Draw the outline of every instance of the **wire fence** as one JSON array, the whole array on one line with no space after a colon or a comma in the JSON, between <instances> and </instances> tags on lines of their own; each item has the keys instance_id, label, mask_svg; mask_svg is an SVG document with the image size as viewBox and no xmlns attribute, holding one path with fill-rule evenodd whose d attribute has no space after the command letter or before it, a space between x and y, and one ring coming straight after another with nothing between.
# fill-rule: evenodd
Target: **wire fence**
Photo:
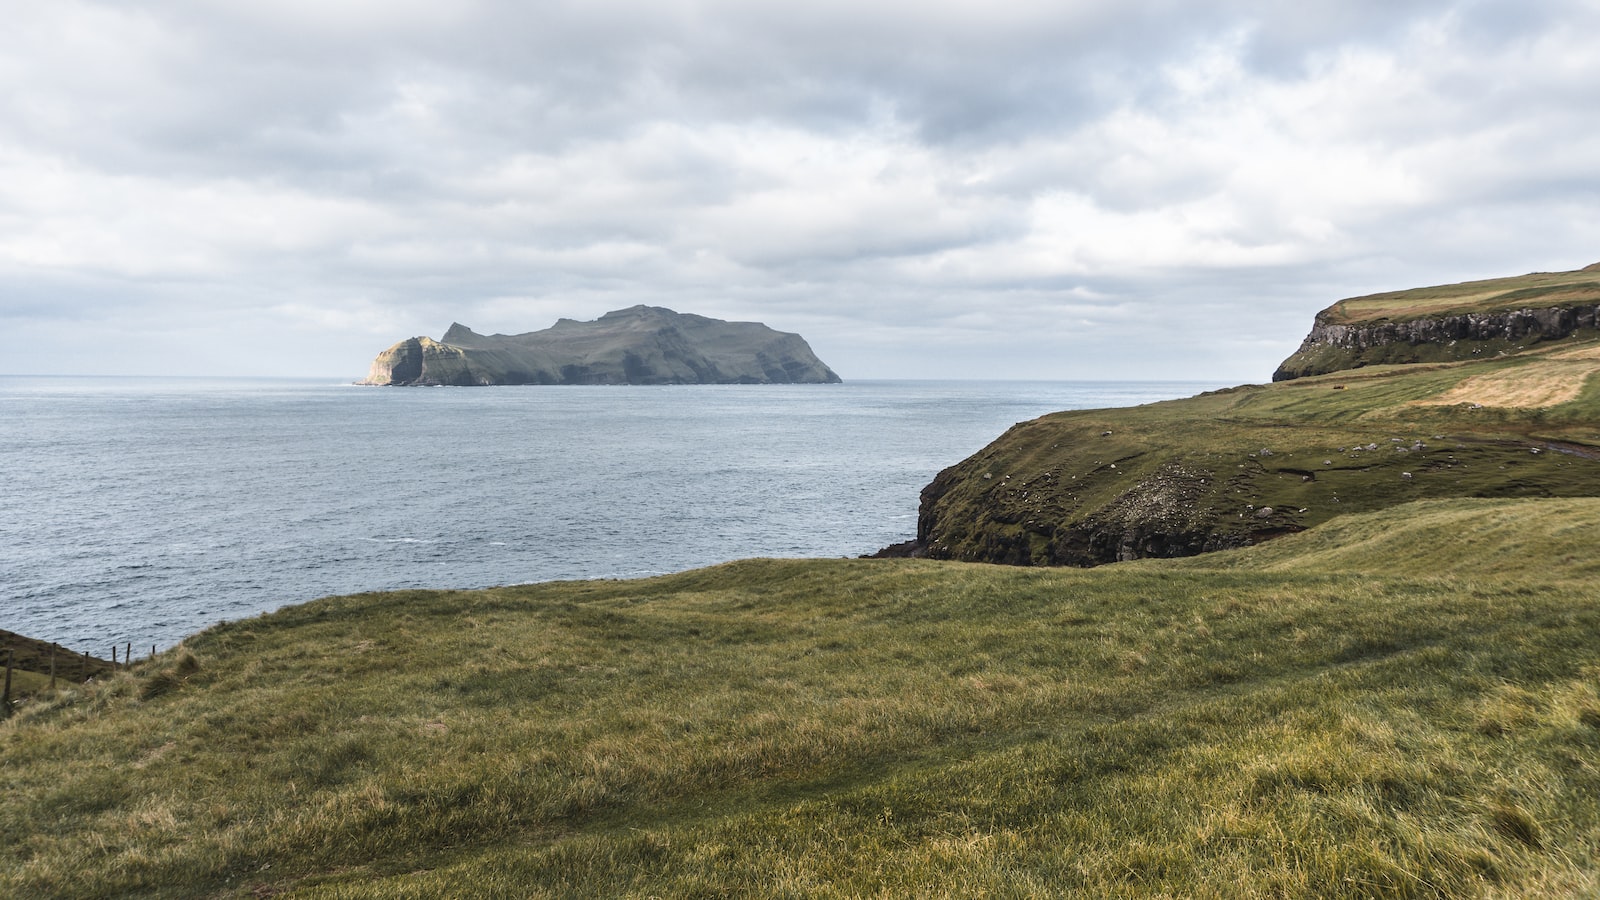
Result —
<instances>
[{"instance_id":1,"label":"wire fence","mask_svg":"<svg viewBox=\"0 0 1600 900\"><path fill-rule=\"evenodd\" d=\"M38 640L0 628L0 652L4 657L5 670L3 687L0 691L0 716L9 717L21 699L47 691L53 693L64 684L80 684L131 666L135 660L131 642L111 646L111 660L94 656L86 650L80 653L59 644ZM158 648L151 646L150 656L155 657Z\"/></svg>"}]
</instances>

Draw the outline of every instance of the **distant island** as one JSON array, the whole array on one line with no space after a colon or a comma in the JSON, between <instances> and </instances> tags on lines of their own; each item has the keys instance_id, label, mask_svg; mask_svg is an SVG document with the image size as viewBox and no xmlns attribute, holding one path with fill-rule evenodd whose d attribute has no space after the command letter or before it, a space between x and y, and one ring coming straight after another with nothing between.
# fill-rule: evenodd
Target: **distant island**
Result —
<instances>
[{"instance_id":1,"label":"distant island","mask_svg":"<svg viewBox=\"0 0 1600 900\"><path fill-rule=\"evenodd\" d=\"M515 335L481 335L458 323L452 324L440 340L417 336L400 342L377 355L363 384L391 386L570 384L820 384L841 382L840 377L816 357L805 340L796 334L776 331L761 323L725 321L663 308L640 305L607 313L596 321L583 322L563 317L552 328Z\"/></svg>"}]
</instances>

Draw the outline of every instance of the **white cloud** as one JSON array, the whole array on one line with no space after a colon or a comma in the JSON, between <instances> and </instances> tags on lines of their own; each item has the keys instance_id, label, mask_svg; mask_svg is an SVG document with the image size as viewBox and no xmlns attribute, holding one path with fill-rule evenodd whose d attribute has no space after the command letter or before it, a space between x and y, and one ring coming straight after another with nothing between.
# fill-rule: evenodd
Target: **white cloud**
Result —
<instances>
[{"instance_id":1,"label":"white cloud","mask_svg":"<svg viewBox=\"0 0 1600 900\"><path fill-rule=\"evenodd\" d=\"M844 376L1007 374L1047 377L1260 378L1297 343L1313 311L1342 296L1418 284L1581 265L1599 258L1600 60L1589 47L1600 13L1594 0L1529 5L1505 0L1389 2L921 2L788 4L739 2L429 3L61 2L16 9L0 39L0 319L28 348L5 363L10 371L149 370L151 355L122 355L117 338L135 330L174 370L359 372L382 345L459 320L484 330L523 331L644 301L801 331ZM177 349L237 333L240 342L296 348L276 354L192 354Z\"/></svg>"}]
</instances>

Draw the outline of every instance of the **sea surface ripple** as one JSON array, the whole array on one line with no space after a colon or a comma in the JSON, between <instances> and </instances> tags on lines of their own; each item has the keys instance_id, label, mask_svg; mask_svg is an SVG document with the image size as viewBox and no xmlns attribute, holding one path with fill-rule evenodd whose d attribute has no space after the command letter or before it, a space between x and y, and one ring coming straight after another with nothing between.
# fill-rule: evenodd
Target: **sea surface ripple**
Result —
<instances>
[{"instance_id":1,"label":"sea surface ripple","mask_svg":"<svg viewBox=\"0 0 1600 900\"><path fill-rule=\"evenodd\" d=\"M550 580L651 576L747 557L857 556L914 536L919 491L937 472L980 449L1014 423L1061 409L1130 405L1192 394L1217 385L1188 382L865 381L826 386L370 388L313 380L102 378L0 376L0 470L5 476L6 514L0 518L0 627L105 656L113 644L169 646L216 621L239 619L326 595L403 588L466 588Z\"/></svg>"}]
</instances>

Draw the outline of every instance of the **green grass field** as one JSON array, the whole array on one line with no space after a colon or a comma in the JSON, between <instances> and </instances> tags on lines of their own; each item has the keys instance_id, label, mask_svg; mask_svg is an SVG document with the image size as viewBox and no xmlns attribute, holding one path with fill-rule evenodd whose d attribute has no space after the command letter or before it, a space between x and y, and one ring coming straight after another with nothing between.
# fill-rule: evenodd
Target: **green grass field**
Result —
<instances>
[{"instance_id":1,"label":"green grass field","mask_svg":"<svg viewBox=\"0 0 1600 900\"><path fill-rule=\"evenodd\" d=\"M135 670L31 704L0 728L0 895L22 897L1027 897L1461 897L1592 896L1600 891L1600 611L1592 536L1600 530L1600 499L1431 501L1339 520L1259 547L1183 560L1150 560L1091 569L1029 569L922 560L747 561L645 581L561 583L468 592L406 592L333 598L210 629Z\"/></svg>"},{"instance_id":2,"label":"green grass field","mask_svg":"<svg viewBox=\"0 0 1600 900\"><path fill-rule=\"evenodd\" d=\"M1600 263L1577 271L1549 273L1531 273L1526 275L1381 293L1342 300L1323 312L1319 318L1330 324L1348 324L1517 309L1600 303Z\"/></svg>"}]
</instances>

